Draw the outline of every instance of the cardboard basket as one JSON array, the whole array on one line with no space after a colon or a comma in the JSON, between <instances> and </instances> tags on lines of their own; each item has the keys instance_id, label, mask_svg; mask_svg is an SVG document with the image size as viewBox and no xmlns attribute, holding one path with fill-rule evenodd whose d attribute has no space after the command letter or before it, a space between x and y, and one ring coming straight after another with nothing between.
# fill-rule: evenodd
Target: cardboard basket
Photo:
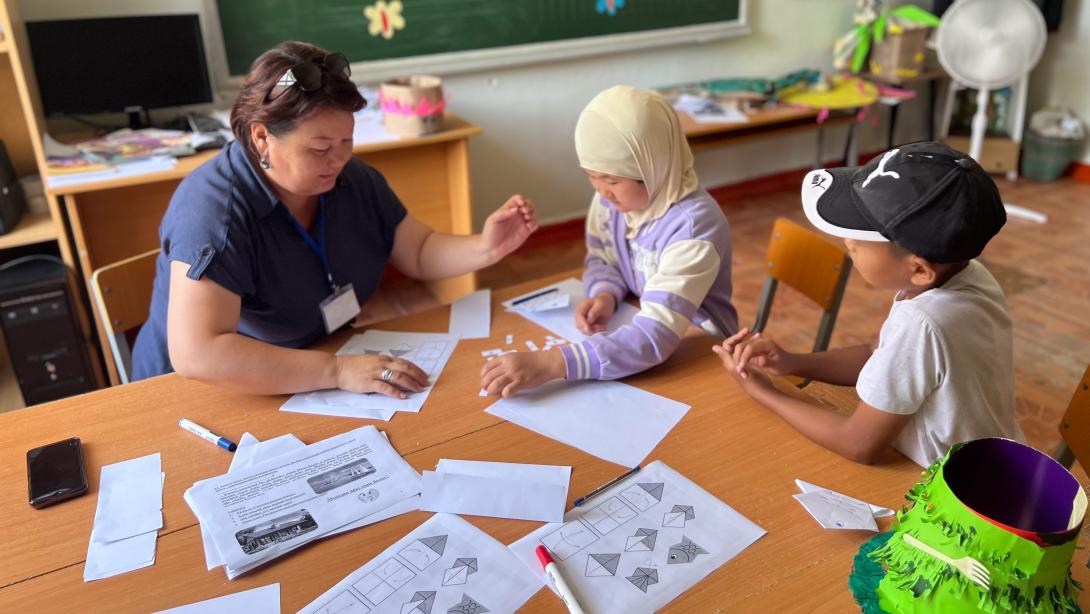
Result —
<instances>
[{"instance_id":1,"label":"cardboard basket","mask_svg":"<svg viewBox=\"0 0 1090 614\"><path fill-rule=\"evenodd\" d=\"M442 129L445 106L441 78L427 75L413 75L384 82L380 85L380 101L384 116L384 125L388 132L399 135L416 136L437 132Z\"/></svg>"},{"instance_id":2,"label":"cardboard basket","mask_svg":"<svg viewBox=\"0 0 1090 614\"><path fill-rule=\"evenodd\" d=\"M870 72L875 75L880 75L890 82L917 77L922 73L924 66L926 43L930 28L915 28L905 30L898 34L887 33L883 40L872 48L869 61Z\"/></svg>"}]
</instances>

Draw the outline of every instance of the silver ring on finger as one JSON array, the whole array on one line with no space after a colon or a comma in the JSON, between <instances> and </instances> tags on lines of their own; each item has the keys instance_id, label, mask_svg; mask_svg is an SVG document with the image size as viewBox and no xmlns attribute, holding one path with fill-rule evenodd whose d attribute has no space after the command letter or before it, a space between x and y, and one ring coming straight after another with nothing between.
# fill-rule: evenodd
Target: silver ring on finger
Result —
<instances>
[{"instance_id":1,"label":"silver ring on finger","mask_svg":"<svg viewBox=\"0 0 1090 614\"><path fill-rule=\"evenodd\" d=\"M381 379L385 382L389 383L393 375L393 371L389 368L384 368L381 374Z\"/></svg>"}]
</instances>

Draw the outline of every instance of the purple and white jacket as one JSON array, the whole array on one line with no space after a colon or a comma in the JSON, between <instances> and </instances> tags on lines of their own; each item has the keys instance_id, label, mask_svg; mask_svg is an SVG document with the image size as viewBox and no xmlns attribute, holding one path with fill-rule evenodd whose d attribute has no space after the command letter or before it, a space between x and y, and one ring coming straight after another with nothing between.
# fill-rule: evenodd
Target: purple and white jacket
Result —
<instances>
[{"instance_id":1,"label":"purple and white jacket","mask_svg":"<svg viewBox=\"0 0 1090 614\"><path fill-rule=\"evenodd\" d=\"M625 216L596 194L588 213L586 224L587 255L585 259L584 287L587 298L606 291L620 303L630 292L640 298L640 311L634 321L609 334L598 333L577 344L559 346L566 363L566 379L616 379L636 373L661 363L674 351L691 323L717 335L730 336L738 330L738 314L731 302L731 264L732 245L729 223L715 200L702 188L670 206L663 216L642 226L631 240L626 238L627 227Z\"/></svg>"}]
</instances>

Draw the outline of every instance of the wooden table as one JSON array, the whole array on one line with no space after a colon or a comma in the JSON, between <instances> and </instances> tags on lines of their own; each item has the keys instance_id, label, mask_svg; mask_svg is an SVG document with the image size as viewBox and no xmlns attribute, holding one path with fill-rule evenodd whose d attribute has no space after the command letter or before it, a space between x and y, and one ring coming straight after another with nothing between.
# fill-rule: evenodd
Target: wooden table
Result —
<instances>
[{"instance_id":1,"label":"wooden table","mask_svg":"<svg viewBox=\"0 0 1090 614\"><path fill-rule=\"evenodd\" d=\"M178 160L176 167L167 171L51 188L49 192L63 202L66 231L74 243L79 265L78 275L89 288L91 274L98 268L159 247L158 229L171 197L180 182L191 172L217 154L219 150L211 150ZM470 188L468 139L481 133L480 127L448 114L444 131L426 136L355 145L354 154L383 174L392 188L413 215L436 230L466 235L474 230ZM474 273L459 277L428 282L429 288L441 302L449 302L475 289L476 279ZM106 333L96 312L95 325L113 382L114 362L109 353Z\"/></svg>"},{"instance_id":2,"label":"wooden table","mask_svg":"<svg viewBox=\"0 0 1090 614\"><path fill-rule=\"evenodd\" d=\"M841 125L849 125L849 133L845 146L845 160L855 159L854 131L855 117L854 112L835 111L822 123L817 122L819 110L786 106L763 108L746 113L749 121L744 123L698 123L686 112L678 111L680 122L693 153L768 137L813 130L817 130L817 143L814 169L825 167L822 155L823 128Z\"/></svg>"},{"instance_id":3,"label":"wooden table","mask_svg":"<svg viewBox=\"0 0 1090 614\"><path fill-rule=\"evenodd\" d=\"M230 456L176 427L177 418L186 417L236 440L247 430L262 440L290 432L308 443L363 425L364 421L277 412L284 398L241 395L168 375L0 416L0 513L9 528L0 561L0 608L9 611L108 609L115 612L153 611L279 582L284 613L296 611L431 516L416 512L306 546L231 583L219 569L206 572L199 529L181 494L194 482L226 472ZM666 607L668 612L856 612L846 584L853 554L871 534L822 530L791 497L797 477L889 507L898 507L921 469L892 451L887 463L873 468L852 463L808 441L750 399L726 376L704 339L690 339L666 364L627 380L630 384L689 404L693 407L647 460L660 459L767 530L768 534ZM421 414L404 413L378 426L389 434L392 444L416 470L432 469L441 457L573 466L570 495L573 499L620 473L621 468L482 412L494 399L478 398L481 351L500 346L506 334L542 342L547 332L497 306L501 300L545 284L542 280L497 293L492 312L492 339L461 341ZM101 465L160 451L165 473L164 518L154 567L86 584L82 582L83 563L96 503L94 494L38 511L27 506L25 495L25 449L76 435L84 440L91 492L96 492ZM411 331L446 331L449 307L391 321L378 328ZM469 521L507 544L536 528L538 523L468 516ZM543 589L522 610L528 612L565 612L560 601ZM1090 583L1082 552L1076 555L1076 579ZM322 345L331 350L344 341L344 334Z\"/></svg>"}]
</instances>

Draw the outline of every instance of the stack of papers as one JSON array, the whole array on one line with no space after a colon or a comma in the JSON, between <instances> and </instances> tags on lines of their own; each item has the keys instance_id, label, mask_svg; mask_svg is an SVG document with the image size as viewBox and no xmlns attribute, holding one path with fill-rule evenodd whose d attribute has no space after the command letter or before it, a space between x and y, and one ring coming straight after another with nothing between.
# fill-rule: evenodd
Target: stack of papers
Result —
<instances>
[{"instance_id":1,"label":"stack of papers","mask_svg":"<svg viewBox=\"0 0 1090 614\"><path fill-rule=\"evenodd\" d=\"M278 583L261 587L162 611L154 614L235 614L239 612L252 612L260 614L277 614L281 613L280 600L280 587Z\"/></svg>"},{"instance_id":2,"label":"stack of papers","mask_svg":"<svg viewBox=\"0 0 1090 614\"><path fill-rule=\"evenodd\" d=\"M441 459L435 471L424 471L421 510L560 523L566 505L571 466L557 466Z\"/></svg>"},{"instance_id":3,"label":"stack of papers","mask_svg":"<svg viewBox=\"0 0 1090 614\"><path fill-rule=\"evenodd\" d=\"M763 536L766 531L659 460L637 473L567 513L563 523L547 524L510 545L509 549L524 563L527 569L544 581L545 576L534 552L541 544L548 549L575 595L587 612L649 613L661 608Z\"/></svg>"},{"instance_id":4,"label":"stack of papers","mask_svg":"<svg viewBox=\"0 0 1090 614\"><path fill-rule=\"evenodd\" d=\"M105 466L101 469L98 501L85 564L84 582L110 577L154 564L157 532L163 526L162 513L162 494L165 475L161 470L160 453Z\"/></svg>"},{"instance_id":5,"label":"stack of papers","mask_svg":"<svg viewBox=\"0 0 1090 614\"><path fill-rule=\"evenodd\" d=\"M488 413L626 468L639 465L686 413L690 406L614 381L595 381L586 380L576 382L556 381L496 402L484 411Z\"/></svg>"},{"instance_id":6,"label":"stack of papers","mask_svg":"<svg viewBox=\"0 0 1090 614\"><path fill-rule=\"evenodd\" d=\"M874 518L894 515L892 509L873 505L838 492L823 488L801 480L796 480L796 484L802 492L793 496L823 528L830 529L879 531Z\"/></svg>"},{"instance_id":7,"label":"stack of papers","mask_svg":"<svg viewBox=\"0 0 1090 614\"><path fill-rule=\"evenodd\" d=\"M407 399L397 399L375 393L369 394L352 393L340 390L321 390L294 395L281 407L281 411L367 419L388 420L398 411L419 412L455 348L458 338L447 334L400 332L369 330L363 334L354 336L338 351L337 355L375 355L402 359L413 363L427 374L432 385L417 393L409 392Z\"/></svg>"},{"instance_id":8,"label":"stack of papers","mask_svg":"<svg viewBox=\"0 0 1090 614\"><path fill-rule=\"evenodd\" d=\"M502 544L459 517L446 514L437 514L300 610L300 614L391 612L407 614L474 614L515 612L541 587L541 583Z\"/></svg>"},{"instance_id":9,"label":"stack of papers","mask_svg":"<svg viewBox=\"0 0 1090 614\"><path fill-rule=\"evenodd\" d=\"M200 522L209 569L223 564L230 579L314 540L391 517L419 508L420 477L398 454L376 428L368 426L306 446L289 434L263 443L247 434L239 445L243 460L233 465L229 474L196 483L185 494L185 499Z\"/></svg>"},{"instance_id":10,"label":"stack of papers","mask_svg":"<svg viewBox=\"0 0 1090 614\"><path fill-rule=\"evenodd\" d=\"M575 317L575 308L585 295L581 280L570 278L561 282L527 293L504 302L503 306L509 311L516 313L573 343L581 341L588 337L576 328ZM614 332L622 326L631 323L640 310L626 302L622 302L606 325L606 333Z\"/></svg>"}]
</instances>

